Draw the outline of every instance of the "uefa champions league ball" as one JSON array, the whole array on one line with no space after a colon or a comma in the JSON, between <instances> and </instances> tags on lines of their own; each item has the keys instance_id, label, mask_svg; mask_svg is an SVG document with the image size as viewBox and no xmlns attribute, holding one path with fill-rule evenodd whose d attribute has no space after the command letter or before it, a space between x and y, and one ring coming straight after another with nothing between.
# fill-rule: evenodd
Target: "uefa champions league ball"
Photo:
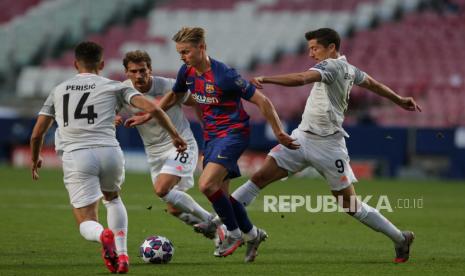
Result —
<instances>
[{"instance_id":1,"label":"uefa champions league ball","mask_svg":"<svg viewBox=\"0 0 465 276\"><path fill-rule=\"evenodd\" d=\"M165 237L161 236L150 236L145 239L140 247L140 255L142 259L145 263L162 264L166 264L171 260L174 253L174 247L170 240Z\"/></svg>"}]
</instances>

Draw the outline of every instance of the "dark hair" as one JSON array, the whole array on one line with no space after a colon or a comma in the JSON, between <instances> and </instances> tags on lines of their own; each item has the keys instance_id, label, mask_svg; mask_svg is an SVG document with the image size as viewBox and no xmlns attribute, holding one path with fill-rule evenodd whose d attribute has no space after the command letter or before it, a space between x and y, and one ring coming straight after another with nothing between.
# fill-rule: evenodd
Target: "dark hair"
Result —
<instances>
[{"instance_id":1,"label":"dark hair","mask_svg":"<svg viewBox=\"0 0 465 276\"><path fill-rule=\"evenodd\" d=\"M82 62L82 63L86 68L91 69L96 68L102 59L103 55L103 48L98 44L94 42L86 41L78 44L75 49L75 58L78 62Z\"/></svg>"},{"instance_id":2,"label":"dark hair","mask_svg":"<svg viewBox=\"0 0 465 276\"><path fill-rule=\"evenodd\" d=\"M151 64L152 62L150 57L148 53L144 51L138 50L134 51L131 51L126 53L124 58L123 60L123 64L126 69L128 69L128 66L129 62L137 63L144 62L145 62L148 68L151 69Z\"/></svg>"},{"instance_id":3,"label":"dark hair","mask_svg":"<svg viewBox=\"0 0 465 276\"><path fill-rule=\"evenodd\" d=\"M335 30L328 28L322 28L315 30L305 33L305 37L308 41L312 39L316 39L318 43L324 45L322 46L327 47L332 43L336 44L335 45L336 51L339 51L340 47L341 40L339 35Z\"/></svg>"}]
</instances>

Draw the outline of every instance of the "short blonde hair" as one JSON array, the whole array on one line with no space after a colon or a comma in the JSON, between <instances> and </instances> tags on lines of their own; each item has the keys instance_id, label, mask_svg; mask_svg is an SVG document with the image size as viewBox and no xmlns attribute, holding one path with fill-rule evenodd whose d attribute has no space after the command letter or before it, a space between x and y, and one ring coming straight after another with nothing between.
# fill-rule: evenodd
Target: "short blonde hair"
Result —
<instances>
[{"instance_id":1,"label":"short blonde hair","mask_svg":"<svg viewBox=\"0 0 465 276\"><path fill-rule=\"evenodd\" d=\"M197 27L182 27L171 39L177 43L191 43L197 45L201 43L205 43L205 31L203 28Z\"/></svg>"}]
</instances>

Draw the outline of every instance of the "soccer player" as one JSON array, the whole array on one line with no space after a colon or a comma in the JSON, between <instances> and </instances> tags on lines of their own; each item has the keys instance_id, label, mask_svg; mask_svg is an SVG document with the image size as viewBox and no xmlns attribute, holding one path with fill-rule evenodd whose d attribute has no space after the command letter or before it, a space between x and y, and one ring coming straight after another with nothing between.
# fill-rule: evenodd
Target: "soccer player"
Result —
<instances>
[{"instance_id":1,"label":"soccer player","mask_svg":"<svg viewBox=\"0 0 465 276\"><path fill-rule=\"evenodd\" d=\"M255 259L258 247L267 237L266 231L256 227L251 223L243 206L229 195L229 180L241 175L236 161L248 146L249 134L249 117L242 106L241 98L249 101L258 106L261 112L270 124L280 144L292 149L299 147L290 136L285 133L273 105L263 94L247 81L242 78L235 70L207 55L204 29L197 27L184 27L172 37L176 44L176 49L185 64L179 70L176 81L172 89L171 97L173 102L182 99L189 89L201 110L204 126L204 137L205 143L203 163L203 171L199 180L200 191L209 199L214 209L228 229L227 237L220 245L219 256L227 256L233 253L243 242L242 233L247 244L245 262L250 262ZM165 103L169 106L172 102L167 101L160 105L164 108Z\"/></svg>"},{"instance_id":2,"label":"soccer player","mask_svg":"<svg viewBox=\"0 0 465 276\"><path fill-rule=\"evenodd\" d=\"M186 149L186 144L177 132L167 115L159 108L134 89L115 81L97 75L104 67L102 47L92 42L81 42L75 49L75 60L74 65L78 72L76 76L60 84L52 90L39 113L30 141L32 154L32 179L39 179L38 169L43 165L40 153L45 134L55 119L58 125L55 135L55 148L61 157L63 163L64 181L81 235L87 240L101 242L103 248L102 255L106 266L113 273L128 273L129 262L127 251L127 237L128 221L126 209L119 195L124 178L124 158L115 134L115 112L118 102L128 103L149 113L168 131L177 150L181 152ZM107 220L109 229L105 229L98 221L98 202L103 193L103 202L107 210Z\"/></svg>"},{"instance_id":3,"label":"soccer player","mask_svg":"<svg viewBox=\"0 0 465 276\"><path fill-rule=\"evenodd\" d=\"M347 58L339 53L340 43L340 38L337 32L328 28L323 28L305 33L308 42L309 56L318 62L315 66L304 72L273 76L261 76L253 79L252 83L261 89L264 82L284 86L299 86L314 83L304 111L300 125L293 131L291 136L301 145L300 149L292 151L277 145L268 155L262 167L253 175L251 179L237 189L231 196L244 205L250 204L263 188L274 181L287 177L289 173L295 173L307 167L313 167L319 171L327 181L334 196L338 197L338 202L344 207L347 213L374 230L381 232L387 236L394 242L396 254L395 263L406 262L409 257L409 250L414 238L414 233L407 231L402 232L374 208L356 199L356 194L352 183L357 181L349 164L349 158L344 138L349 136L343 128L344 113L348 105L349 93L354 83L390 100L406 110L413 111L422 111L412 97L401 97L385 85L380 83L364 72L347 62Z\"/></svg>"},{"instance_id":4,"label":"soccer player","mask_svg":"<svg viewBox=\"0 0 465 276\"><path fill-rule=\"evenodd\" d=\"M189 105L195 104L190 96L190 93L186 93L181 101L166 111L178 131L188 144L187 150L180 154L171 143L168 133L155 122L151 118L150 114L140 115L139 112L126 103L120 111L123 114L134 115L125 121L126 126L136 125L144 144L150 169L153 186L156 195L166 202L168 212L187 224L192 225L211 220L214 216L203 208L189 195L185 191L194 186L193 174L197 165L198 155L198 147L189 123L182 110L182 103ZM170 91L176 80L152 75L152 60L146 52L137 50L126 53L123 62L128 79L124 83L135 88L151 101L158 100ZM203 234L212 240L216 235L216 227ZM121 124L121 119L116 123Z\"/></svg>"}]
</instances>

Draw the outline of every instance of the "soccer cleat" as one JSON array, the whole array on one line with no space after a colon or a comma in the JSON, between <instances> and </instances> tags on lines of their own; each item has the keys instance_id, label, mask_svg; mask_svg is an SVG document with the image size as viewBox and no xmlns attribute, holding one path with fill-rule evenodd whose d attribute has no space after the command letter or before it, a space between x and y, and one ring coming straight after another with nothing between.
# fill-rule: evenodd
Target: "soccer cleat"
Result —
<instances>
[{"instance_id":1,"label":"soccer cleat","mask_svg":"<svg viewBox=\"0 0 465 276\"><path fill-rule=\"evenodd\" d=\"M210 221L202 222L198 223L193 226L195 232L203 234L206 238L210 239L214 239L216 236L217 232L217 228L216 224L211 221L213 220L208 220Z\"/></svg>"},{"instance_id":2,"label":"soccer cleat","mask_svg":"<svg viewBox=\"0 0 465 276\"><path fill-rule=\"evenodd\" d=\"M224 257L230 255L239 247L244 243L242 237L235 238L230 235L229 235L219 244L218 251L219 256Z\"/></svg>"},{"instance_id":3,"label":"soccer cleat","mask_svg":"<svg viewBox=\"0 0 465 276\"><path fill-rule=\"evenodd\" d=\"M394 260L395 263L402 263L407 262L408 258L409 260L409 255L410 247L414 240L415 236L413 232L407 231L403 231L402 234L403 235L405 239L401 246L395 248L396 253L396 257Z\"/></svg>"},{"instance_id":4,"label":"soccer cleat","mask_svg":"<svg viewBox=\"0 0 465 276\"><path fill-rule=\"evenodd\" d=\"M122 274L124 274L128 272L129 268L129 259L128 255L123 255L123 254L118 256L118 262L117 273Z\"/></svg>"},{"instance_id":5,"label":"soccer cleat","mask_svg":"<svg viewBox=\"0 0 465 276\"><path fill-rule=\"evenodd\" d=\"M222 225L218 226L216 230L216 234L218 238L220 243L222 243L226 238L228 234L228 232L226 227L223 223Z\"/></svg>"},{"instance_id":6,"label":"soccer cleat","mask_svg":"<svg viewBox=\"0 0 465 276\"><path fill-rule=\"evenodd\" d=\"M221 257L219 250L220 246L222 243L226 238L228 234L227 230L225 225L221 225L217 227L217 233L214 240L215 245L215 249L213 255L216 257Z\"/></svg>"},{"instance_id":7,"label":"soccer cleat","mask_svg":"<svg viewBox=\"0 0 465 276\"><path fill-rule=\"evenodd\" d=\"M255 239L247 241L246 244L247 245L245 257L244 261L247 262L253 262L256 257L258 254L258 248L261 242L265 241L268 237L267 233L264 230L257 228L257 236Z\"/></svg>"},{"instance_id":8,"label":"soccer cleat","mask_svg":"<svg viewBox=\"0 0 465 276\"><path fill-rule=\"evenodd\" d=\"M116 274L117 268L117 256L113 232L109 229L108 228L103 230L100 236L100 238L102 246L102 255L104 262L109 271Z\"/></svg>"}]
</instances>

